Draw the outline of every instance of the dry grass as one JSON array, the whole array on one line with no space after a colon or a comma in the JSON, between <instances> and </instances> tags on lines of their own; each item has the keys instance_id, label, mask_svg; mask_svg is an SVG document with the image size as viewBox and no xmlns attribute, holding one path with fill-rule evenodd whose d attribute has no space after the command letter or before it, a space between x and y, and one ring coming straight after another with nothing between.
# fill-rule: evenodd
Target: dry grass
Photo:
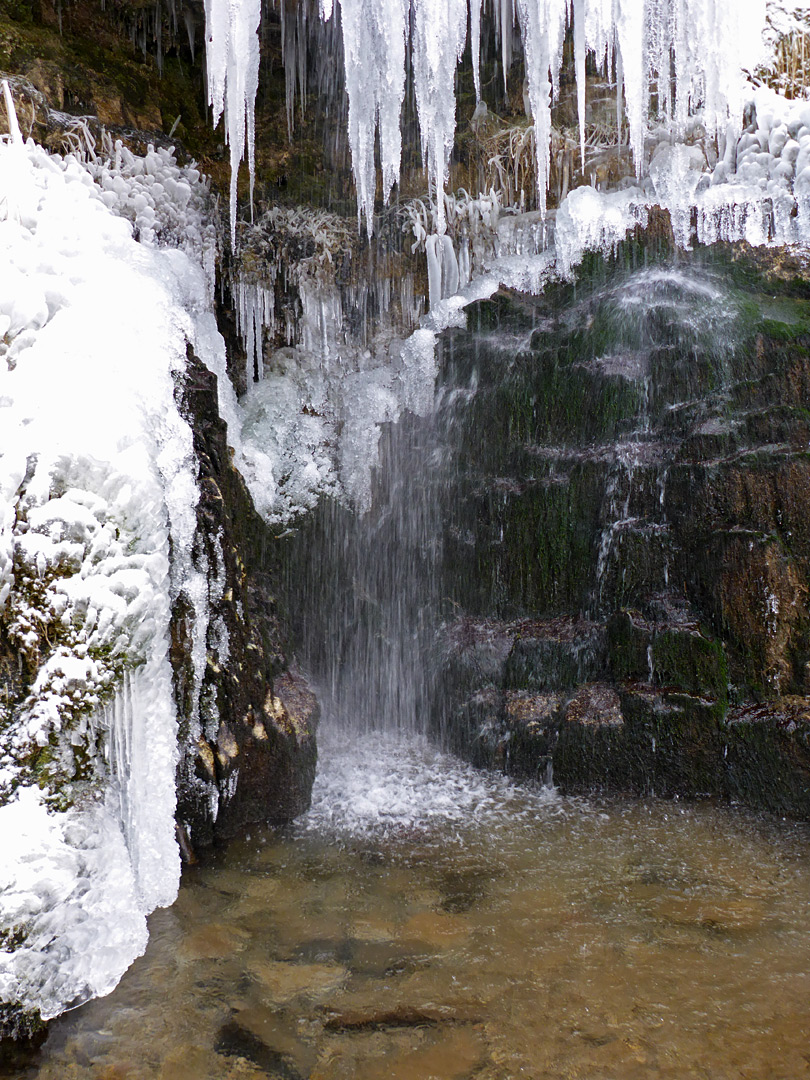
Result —
<instances>
[{"instance_id":1,"label":"dry grass","mask_svg":"<svg viewBox=\"0 0 810 1080\"><path fill-rule=\"evenodd\" d=\"M810 7L798 7L789 11L784 10L781 3L769 3L768 7L766 40L772 49L772 58L770 62L759 67L753 73L754 81L772 87L790 99L807 98L810 94Z\"/></svg>"}]
</instances>

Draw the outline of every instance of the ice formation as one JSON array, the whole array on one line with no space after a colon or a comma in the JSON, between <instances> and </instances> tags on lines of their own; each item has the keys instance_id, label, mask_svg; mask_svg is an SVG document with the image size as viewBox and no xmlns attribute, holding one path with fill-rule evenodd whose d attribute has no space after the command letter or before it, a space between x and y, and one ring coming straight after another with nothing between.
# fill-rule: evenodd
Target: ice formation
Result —
<instances>
[{"instance_id":1,"label":"ice formation","mask_svg":"<svg viewBox=\"0 0 810 1080\"><path fill-rule=\"evenodd\" d=\"M405 92L405 62L409 9L408 0L387 0L386 4L372 0L341 0L341 7L346 85L349 101L349 134L358 205L358 218L364 213L369 236L373 225L376 183L375 142L378 129L383 183L383 196L386 202L393 186L399 179L401 150L400 121Z\"/></svg>"},{"instance_id":2,"label":"ice formation","mask_svg":"<svg viewBox=\"0 0 810 1080\"><path fill-rule=\"evenodd\" d=\"M558 90L566 26L572 22L582 159L585 155L585 65L588 52L603 66L614 63L627 117L630 141L639 175L644 165L644 143L648 132L650 94L656 94L658 111L681 134L697 107L710 134L723 132L741 116L744 85L743 69L753 67L761 52L765 10L764 0L722 0L709 4L700 0L562 0L510 0L496 6L502 37L518 16L526 64L527 96L534 122L538 195L542 209L549 175L552 101ZM359 207L371 231L374 187L373 156L375 134L379 132L383 163L383 197L388 197L400 158L400 115L403 98L405 50L402 43L411 24L410 55L421 135L422 154L437 212L437 232L445 233L443 193L455 130L455 70L465 48L468 17L468 0L412 0L410 6L381 0L341 2L347 87L350 101L350 140ZM480 98L479 65L481 3L471 0L469 24L476 90Z\"/></svg>"},{"instance_id":3,"label":"ice formation","mask_svg":"<svg viewBox=\"0 0 810 1080\"><path fill-rule=\"evenodd\" d=\"M217 217L214 211L208 182L193 162L184 166L178 165L173 148L149 146L144 155L134 154L120 139L114 140L103 127L97 140L84 117L72 118L65 136L66 142L101 189L102 202L116 214L131 221L137 238L146 244L180 248L193 260L203 265L211 298L213 294L216 263L221 246Z\"/></svg>"},{"instance_id":4,"label":"ice formation","mask_svg":"<svg viewBox=\"0 0 810 1080\"><path fill-rule=\"evenodd\" d=\"M205 0L206 32L206 51L209 103L212 109L214 127L224 117L225 138L230 148L231 181L230 186L230 207L231 239L235 242L238 168L247 151L248 156L252 199L254 171L255 99L258 88L260 51L257 33L261 15L261 0Z\"/></svg>"},{"instance_id":5,"label":"ice formation","mask_svg":"<svg viewBox=\"0 0 810 1080\"><path fill-rule=\"evenodd\" d=\"M592 53L598 66L616 71L618 124L624 106L638 176L644 169L645 139L649 132L651 95L655 96L657 113L682 136L691 115L699 108L707 131L713 135L733 128L741 115L745 84L744 70L753 70L762 53L766 0L556 0L497 0L493 5L503 48L504 78L510 62L510 30L518 18L526 63L527 103L534 121L539 208L544 209L549 174L552 102L558 91L566 28L570 23L573 35L582 171L585 164L586 56ZM384 202L399 177L401 154L401 120L408 63L412 74L420 129L422 157L437 210L437 232L445 233L443 193L455 134L455 74L470 35L476 94L480 98L479 57L483 0L339 0L349 114L347 123L360 220L365 215L367 231L372 232L376 186L375 143L379 140ZM254 101L258 85L260 0L205 0L209 95L215 125L224 112L226 137L231 149L231 227L235 239L237 169L247 149L253 178ZM321 18L333 18L333 0L320 3Z\"/></svg>"},{"instance_id":6,"label":"ice formation","mask_svg":"<svg viewBox=\"0 0 810 1080\"><path fill-rule=\"evenodd\" d=\"M9 642L35 679L27 699L0 704L3 744L0 753L0 828L5 838L0 870L0 1001L19 1001L49 1017L91 996L107 993L146 943L146 914L176 896L180 863L174 832L177 727L167 646L171 605L185 592L204 646L209 585L190 559L198 496L191 430L175 402L176 379L185 369L187 343L223 377L224 350L210 306L210 284L203 269L207 224L194 190L200 176L181 173L170 154L151 150L139 160L118 146L108 158L51 154L20 137L6 84L12 136L0 141L0 421L0 606ZM158 236L177 247L156 247Z\"/></svg>"}]
</instances>

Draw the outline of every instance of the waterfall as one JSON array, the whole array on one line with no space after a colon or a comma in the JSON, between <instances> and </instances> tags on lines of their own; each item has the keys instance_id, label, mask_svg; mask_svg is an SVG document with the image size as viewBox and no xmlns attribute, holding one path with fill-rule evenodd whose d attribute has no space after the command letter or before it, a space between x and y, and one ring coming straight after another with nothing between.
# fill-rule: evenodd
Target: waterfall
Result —
<instances>
[{"instance_id":1,"label":"waterfall","mask_svg":"<svg viewBox=\"0 0 810 1080\"><path fill-rule=\"evenodd\" d=\"M299 656L319 686L326 721L354 734L380 730L420 733L427 729L431 692L430 650L437 624L439 601L438 580L441 552L440 495L449 455L441 440L435 411L423 419L410 414L384 429L379 465L374 471L371 508L356 512L331 499L323 501L291 545L289 595L290 613L299 637Z\"/></svg>"}]
</instances>

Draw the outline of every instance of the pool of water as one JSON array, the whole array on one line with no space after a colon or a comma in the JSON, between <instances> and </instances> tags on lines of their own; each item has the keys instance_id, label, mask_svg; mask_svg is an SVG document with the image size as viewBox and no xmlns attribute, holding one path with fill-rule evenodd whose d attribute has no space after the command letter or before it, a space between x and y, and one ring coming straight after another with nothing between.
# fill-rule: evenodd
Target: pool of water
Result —
<instances>
[{"instance_id":1,"label":"pool of water","mask_svg":"<svg viewBox=\"0 0 810 1080\"><path fill-rule=\"evenodd\" d=\"M326 742L309 817L285 830L258 829L185 872L178 901L152 917L150 947L110 997L88 1004L55 1022L35 1058L0 1064L0 1075L45 1080L217 1080L262 1077L320 1080L513 1080L664 1080L810 1077L810 829L699 803L574 800L475 771L417 741L367 737Z\"/></svg>"}]
</instances>

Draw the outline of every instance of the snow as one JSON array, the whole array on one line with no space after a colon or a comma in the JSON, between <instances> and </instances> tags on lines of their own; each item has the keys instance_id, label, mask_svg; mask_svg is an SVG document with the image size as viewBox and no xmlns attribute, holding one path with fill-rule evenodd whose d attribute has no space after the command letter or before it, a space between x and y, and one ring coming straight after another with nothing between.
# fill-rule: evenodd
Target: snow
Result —
<instances>
[{"instance_id":1,"label":"snow","mask_svg":"<svg viewBox=\"0 0 810 1080\"><path fill-rule=\"evenodd\" d=\"M0 998L39 1008L46 1019L92 995L108 993L146 942L146 914L175 898L181 865L174 830L177 725L168 652L171 604L184 592L194 614L195 669L204 661L209 602L215 586L191 560L198 496L191 430L175 403L177 380L185 370L187 343L220 375L223 412L238 430L235 399L225 373L224 347L211 310L211 283L204 268L213 240L199 173L179 170L170 152L151 150L141 159L110 143L99 155L81 147L63 159L19 138L12 124L12 139L0 140L0 324L0 603L10 643L35 677L26 700L0 706L5 735L0 755L0 828L5 838L0 877L0 930L22 938L20 948L0 948Z\"/></svg>"},{"instance_id":2,"label":"snow","mask_svg":"<svg viewBox=\"0 0 810 1080\"><path fill-rule=\"evenodd\" d=\"M133 958L146 948L147 928L131 863L116 815L108 804L94 804L60 814L50 812L37 788L25 787L0 812L4 838L4 858L0 864L0 893L4 928L23 928L28 936L21 947L12 952L0 951L0 1001L18 1001L38 1007L46 1020L94 996L102 996L113 989Z\"/></svg>"}]
</instances>

